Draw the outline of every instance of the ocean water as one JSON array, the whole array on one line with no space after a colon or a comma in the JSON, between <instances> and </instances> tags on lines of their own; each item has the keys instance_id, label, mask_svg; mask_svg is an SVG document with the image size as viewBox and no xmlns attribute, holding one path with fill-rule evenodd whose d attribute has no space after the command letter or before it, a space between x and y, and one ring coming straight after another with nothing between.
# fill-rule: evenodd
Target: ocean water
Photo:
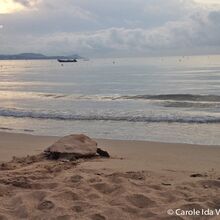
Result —
<instances>
[{"instance_id":1,"label":"ocean water","mask_svg":"<svg viewBox=\"0 0 220 220\"><path fill-rule=\"evenodd\" d=\"M55 60L23 61L0 61L0 130L16 132L23 132L44 135L64 135L72 133L85 133L91 137L137 140L144 140L220 145L220 56L186 56L184 57L129 58L107 59L92 59L88 61L81 60L77 63L66 63L62 65Z\"/></svg>"}]
</instances>

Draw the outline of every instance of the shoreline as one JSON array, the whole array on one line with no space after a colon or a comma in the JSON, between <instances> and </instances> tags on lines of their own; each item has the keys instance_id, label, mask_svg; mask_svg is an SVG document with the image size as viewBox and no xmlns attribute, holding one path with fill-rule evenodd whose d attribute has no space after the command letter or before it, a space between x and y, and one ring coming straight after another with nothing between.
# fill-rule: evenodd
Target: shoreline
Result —
<instances>
[{"instance_id":1,"label":"shoreline","mask_svg":"<svg viewBox=\"0 0 220 220\"><path fill-rule=\"evenodd\" d=\"M94 162L90 165L94 168L102 167L102 168L106 167L118 169L118 167L123 170L141 170L145 169L150 170L160 170L171 169L190 171L206 171L220 168L219 162L220 150L220 146L216 145L200 145L176 143L167 143L147 141L113 140L112 139L95 139L100 147L108 151L112 156L112 158L122 158L120 159L115 159L113 164L111 160L104 163ZM13 156L20 157L42 153L44 149L60 138L57 136L40 136L29 134L4 132L0 132L0 162L8 162Z\"/></svg>"},{"instance_id":2,"label":"shoreline","mask_svg":"<svg viewBox=\"0 0 220 220\"><path fill-rule=\"evenodd\" d=\"M174 145L179 145L199 147L209 147L213 148L218 147L220 148L220 144L213 145L205 144L194 144L190 143L174 142L167 142L146 140L124 139L103 138L98 138L89 136L95 140L100 141L108 141L125 142L136 142L154 144ZM1 129L0 133L0 137L2 134L11 135L21 135L33 137L43 138L47 139L56 140L57 138L61 138L63 136L51 135L41 135L29 133L21 132L14 132L10 130L11 131L2 131ZM70 134L65 134L68 135Z\"/></svg>"}]
</instances>

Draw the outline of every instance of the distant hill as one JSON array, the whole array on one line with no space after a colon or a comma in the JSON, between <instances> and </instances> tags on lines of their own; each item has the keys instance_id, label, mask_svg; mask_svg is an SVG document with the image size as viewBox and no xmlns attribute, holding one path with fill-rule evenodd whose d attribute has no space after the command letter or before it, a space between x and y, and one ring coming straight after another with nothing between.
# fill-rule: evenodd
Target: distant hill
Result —
<instances>
[{"instance_id":1,"label":"distant hill","mask_svg":"<svg viewBox=\"0 0 220 220\"><path fill-rule=\"evenodd\" d=\"M41 60L58 59L81 59L84 58L76 54L69 56L46 56L42 54L34 53L20 53L22 54L6 55L0 55L0 60Z\"/></svg>"}]
</instances>

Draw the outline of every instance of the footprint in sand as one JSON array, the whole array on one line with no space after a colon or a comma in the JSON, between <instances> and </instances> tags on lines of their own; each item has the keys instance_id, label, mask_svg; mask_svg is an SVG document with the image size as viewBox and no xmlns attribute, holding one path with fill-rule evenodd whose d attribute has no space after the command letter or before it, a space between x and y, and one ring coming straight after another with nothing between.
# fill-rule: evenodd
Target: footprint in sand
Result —
<instances>
[{"instance_id":1,"label":"footprint in sand","mask_svg":"<svg viewBox=\"0 0 220 220\"><path fill-rule=\"evenodd\" d=\"M71 208L74 212L79 213L84 211L84 208L83 207L79 205L76 205Z\"/></svg>"},{"instance_id":2,"label":"footprint in sand","mask_svg":"<svg viewBox=\"0 0 220 220\"><path fill-rule=\"evenodd\" d=\"M161 201L163 201L165 203L170 203L177 202L179 199L179 197L175 195L178 195L178 192L175 190L171 190L169 191L164 191L156 193L161 199Z\"/></svg>"},{"instance_id":3,"label":"footprint in sand","mask_svg":"<svg viewBox=\"0 0 220 220\"><path fill-rule=\"evenodd\" d=\"M79 175L75 175L71 177L70 178L70 182L74 183L78 183L81 182L82 178L83 180L83 177Z\"/></svg>"},{"instance_id":4,"label":"footprint in sand","mask_svg":"<svg viewBox=\"0 0 220 220\"><path fill-rule=\"evenodd\" d=\"M104 194L109 194L115 191L118 187L119 186L111 185L110 185L106 183L96 183L98 184L94 184L93 187L98 191Z\"/></svg>"},{"instance_id":5,"label":"footprint in sand","mask_svg":"<svg viewBox=\"0 0 220 220\"><path fill-rule=\"evenodd\" d=\"M76 202L76 204L70 209L74 212L79 213L86 211L87 211L91 208L95 206L91 204L86 202Z\"/></svg>"},{"instance_id":6,"label":"footprint in sand","mask_svg":"<svg viewBox=\"0 0 220 220\"><path fill-rule=\"evenodd\" d=\"M99 214L95 214L91 216L91 220L106 220L106 219L103 215Z\"/></svg>"},{"instance_id":7,"label":"footprint in sand","mask_svg":"<svg viewBox=\"0 0 220 220\"><path fill-rule=\"evenodd\" d=\"M58 220L72 220L73 219L72 216L68 215L62 215L64 216L59 216L55 219Z\"/></svg>"},{"instance_id":8,"label":"footprint in sand","mask_svg":"<svg viewBox=\"0 0 220 220\"><path fill-rule=\"evenodd\" d=\"M151 185L149 184L148 186L149 188L155 190L160 191L164 190L162 189L164 188L159 185Z\"/></svg>"},{"instance_id":9,"label":"footprint in sand","mask_svg":"<svg viewBox=\"0 0 220 220\"><path fill-rule=\"evenodd\" d=\"M141 214L139 215L145 219L150 219L148 218L157 219L156 216L156 214L150 211L144 211L143 213L139 213Z\"/></svg>"},{"instance_id":10,"label":"footprint in sand","mask_svg":"<svg viewBox=\"0 0 220 220\"><path fill-rule=\"evenodd\" d=\"M95 178L90 178L88 181L88 182L93 183L101 183L102 181L102 179L98 177L93 177Z\"/></svg>"},{"instance_id":11,"label":"footprint in sand","mask_svg":"<svg viewBox=\"0 0 220 220\"><path fill-rule=\"evenodd\" d=\"M54 208L54 206L55 206L53 202L46 200L40 203L39 204L37 208L40 210L46 210Z\"/></svg>"},{"instance_id":12,"label":"footprint in sand","mask_svg":"<svg viewBox=\"0 0 220 220\"><path fill-rule=\"evenodd\" d=\"M130 206L124 206L120 209L122 209L122 211L132 214L136 214L140 211L139 210Z\"/></svg>"},{"instance_id":13,"label":"footprint in sand","mask_svg":"<svg viewBox=\"0 0 220 220\"><path fill-rule=\"evenodd\" d=\"M109 175L106 175L106 176L111 183L116 184L122 184L124 179L123 178L123 174L121 173L113 173Z\"/></svg>"},{"instance_id":14,"label":"footprint in sand","mask_svg":"<svg viewBox=\"0 0 220 220\"><path fill-rule=\"evenodd\" d=\"M130 195L126 197L127 201L128 201L133 205L139 208L147 208L155 206L157 204L154 201L145 196L141 194L132 194L134 195Z\"/></svg>"},{"instance_id":15,"label":"footprint in sand","mask_svg":"<svg viewBox=\"0 0 220 220\"><path fill-rule=\"evenodd\" d=\"M78 194L77 194L74 192L70 190L65 190L63 191L58 193L53 196L53 198L57 199L55 200L60 200L64 201L68 203L71 201L79 200L79 198Z\"/></svg>"},{"instance_id":16,"label":"footprint in sand","mask_svg":"<svg viewBox=\"0 0 220 220\"><path fill-rule=\"evenodd\" d=\"M90 200L95 200L100 198L100 196L96 193L90 193L92 194L88 194L87 198L92 199Z\"/></svg>"}]
</instances>

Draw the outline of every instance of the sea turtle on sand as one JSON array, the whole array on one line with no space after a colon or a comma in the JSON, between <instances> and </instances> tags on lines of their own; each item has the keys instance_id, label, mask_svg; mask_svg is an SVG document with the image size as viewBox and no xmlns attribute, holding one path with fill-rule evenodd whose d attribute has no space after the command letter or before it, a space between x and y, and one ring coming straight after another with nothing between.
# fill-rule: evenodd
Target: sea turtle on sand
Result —
<instances>
[{"instance_id":1,"label":"sea turtle on sand","mask_svg":"<svg viewBox=\"0 0 220 220\"><path fill-rule=\"evenodd\" d=\"M93 140L87 136L83 134L73 134L61 138L45 150L46 157L49 159L58 159L62 158L63 159L74 160L80 158L86 158L95 156L97 152L100 156L109 157L109 156L108 152L104 151L99 148L97 148L97 142Z\"/></svg>"}]
</instances>

